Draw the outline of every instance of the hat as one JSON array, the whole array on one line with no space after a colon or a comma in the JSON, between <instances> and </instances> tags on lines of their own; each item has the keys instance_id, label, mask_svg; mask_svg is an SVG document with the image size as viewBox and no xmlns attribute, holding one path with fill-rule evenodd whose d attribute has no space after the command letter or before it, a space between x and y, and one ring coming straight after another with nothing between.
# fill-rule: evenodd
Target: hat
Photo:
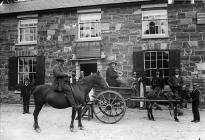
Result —
<instances>
[{"instance_id":1,"label":"hat","mask_svg":"<svg viewBox=\"0 0 205 140\"><path fill-rule=\"evenodd\" d=\"M56 59L56 61L63 62L65 62L66 61L64 57L60 56L60 57Z\"/></svg>"},{"instance_id":2,"label":"hat","mask_svg":"<svg viewBox=\"0 0 205 140\"><path fill-rule=\"evenodd\" d=\"M114 64L113 63L117 65L117 61L113 60L109 62L108 65Z\"/></svg>"}]
</instances>

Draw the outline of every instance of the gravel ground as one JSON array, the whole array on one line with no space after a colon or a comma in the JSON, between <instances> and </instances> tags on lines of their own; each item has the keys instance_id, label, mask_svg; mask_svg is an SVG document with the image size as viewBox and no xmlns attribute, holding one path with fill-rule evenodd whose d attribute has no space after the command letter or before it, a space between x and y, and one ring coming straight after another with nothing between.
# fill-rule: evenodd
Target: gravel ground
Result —
<instances>
[{"instance_id":1,"label":"gravel ground","mask_svg":"<svg viewBox=\"0 0 205 140\"><path fill-rule=\"evenodd\" d=\"M149 121L146 116L146 111L137 109L127 109L126 113L123 119L119 122L115 124L104 124L99 121L95 118L91 120L84 119L82 122L86 130L79 130L77 127L77 120L75 123L75 132L70 132L69 128L71 112L71 108L63 109L59 110L53 108L49 106L44 106L40 113L39 118L39 124L42 130L42 133L36 133L33 129L33 114L22 114L22 105L16 104L1 104L0 109L0 139L3 140L200 140L205 140L205 110L200 110L201 119L201 123L191 123L192 117L192 113L190 109L184 110L184 115L179 117L180 121L178 123L173 120L169 114L168 110L159 111L155 109L153 112L157 121ZM35 106L31 106L29 111L33 112Z\"/></svg>"}]
</instances>

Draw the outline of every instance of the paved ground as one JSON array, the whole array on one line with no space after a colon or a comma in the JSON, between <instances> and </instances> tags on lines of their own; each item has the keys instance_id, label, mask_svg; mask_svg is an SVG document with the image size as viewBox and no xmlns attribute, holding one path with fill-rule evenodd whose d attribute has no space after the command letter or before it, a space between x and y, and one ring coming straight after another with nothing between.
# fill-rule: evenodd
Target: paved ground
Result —
<instances>
[{"instance_id":1,"label":"paved ground","mask_svg":"<svg viewBox=\"0 0 205 140\"><path fill-rule=\"evenodd\" d=\"M71 112L71 108L59 110L46 106L41 110L39 117L39 124L42 130L42 133L36 133L33 129L33 118L32 114L22 114L22 106L15 104L1 104L0 109L0 139L3 140L200 140L205 140L205 110L200 110L201 119L201 123L191 123L190 120L192 120L192 114L190 109L184 110L184 116L179 117L180 121L179 123L175 122L169 114L168 110L158 111L153 112L156 117L156 121L149 121L146 117L146 111L137 109L128 109L123 119L119 123L115 124L104 124L100 122L95 118L89 121L87 120L83 120L83 124L86 130L80 130L76 127L74 132L69 132L69 127ZM30 111L33 112L34 108L32 105ZM77 121L74 125L77 126Z\"/></svg>"}]
</instances>

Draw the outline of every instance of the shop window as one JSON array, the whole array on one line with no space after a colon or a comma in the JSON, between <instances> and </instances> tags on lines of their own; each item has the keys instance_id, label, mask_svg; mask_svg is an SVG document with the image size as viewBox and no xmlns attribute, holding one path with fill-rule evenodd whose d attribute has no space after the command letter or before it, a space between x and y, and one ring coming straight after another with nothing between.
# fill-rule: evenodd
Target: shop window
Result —
<instances>
[{"instance_id":1,"label":"shop window","mask_svg":"<svg viewBox=\"0 0 205 140\"><path fill-rule=\"evenodd\" d=\"M96 10L96 13L95 10L89 10L88 13L83 13L88 11L78 11L79 16L78 17L78 36L79 40L87 40L92 39L90 40L97 39L101 39L101 21L100 23L101 17L101 12L100 10Z\"/></svg>"},{"instance_id":2,"label":"shop window","mask_svg":"<svg viewBox=\"0 0 205 140\"><path fill-rule=\"evenodd\" d=\"M18 42L21 43L36 43L37 41L37 21L38 23L37 19L23 19L19 20L18 36Z\"/></svg>"},{"instance_id":3,"label":"shop window","mask_svg":"<svg viewBox=\"0 0 205 140\"><path fill-rule=\"evenodd\" d=\"M176 68L180 68L180 50L165 50L163 51L153 50L151 51L147 51L133 52L133 71L136 71L138 77L143 77L144 81L145 84L149 86L151 83L152 78L155 76L157 68L159 71L160 69L160 73L163 78L165 82L166 85L167 83L168 78L174 75L174 71Z\"/></svg>"},{"instance_id":4,"label":"shop window","mask_svg":"<svg viewBox=\"0 0 205 140\"><path fill-rule=\"evenodd\" d=\"M147 11L143 11L142 14L142 38L163 38L168 37L168 23L167 14L167 10L149 10Z\"/></svg>"}]
</instances>

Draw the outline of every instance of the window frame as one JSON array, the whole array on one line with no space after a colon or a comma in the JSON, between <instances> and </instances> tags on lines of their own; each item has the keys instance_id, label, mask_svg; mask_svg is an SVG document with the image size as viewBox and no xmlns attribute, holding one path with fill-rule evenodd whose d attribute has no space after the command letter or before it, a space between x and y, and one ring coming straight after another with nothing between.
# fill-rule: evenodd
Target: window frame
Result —
<instances>
[{"instance_id":1,"label":"window frame","mask_svg":"<svg viewBox=\"0 0 205 140\"><path fill-rule=\"evenodd\" d=\"M170 60L169 61L170 56L169 58L170 52L167 50L148 50L144 51L143 55L144 69L145 75L145 79L149 79L150 79L150 83L152 79L155 75L152 75L152 72L151 72L149 77L147 77L146 72L148 70L155 72L157 69L160 70L160 74L161 75L163 79L165 79L169 78L169 62ZM160 68L159 69L157 65L158 60L161 60L162 62L162 67ZM155 60L152 59L151 53L156 53L156 55ZM162 58L160 59L158 59L158 52L161 52L162 54ZM150 58L148 61L146 58L146 53L150 53ZM164 52L166 52L168 54L166 60L163 56ZM156 61L155 65L156 65L153 69L152 66L152 61ZM164 67L164 63L163 62L165 59L168 63L167 62L167 67ZM150 61L148 62L150 62L149 65L150 65L148 69L146 66L146 62ZM167 73L168 71L168 75L163 74L165 73L164 70L168 70ZM151 85L146 83L146 80L145 80L146 86L151 86ZM164 72L162 73L161 72L162 71Z\"/></svg>"},{"instance_id":2,"label":"window frame","mask_svg":"<svg viewBox=\"0 0 205 140\"><path fill-rule=\"evenodd\" d=\"M142 39L157 38L167 38L169 37L168 30L168 15L167 10L163 9L158 9L160 10L148 10L142 11ZM164 26L164 32L166 33L155 34L157 33L153 34L145 34L146 31L148 31L150 32L150 27L149 27L148 22L149 22L150 25L151 22L150 23L149 21L151 21L155 22L154 23L158 22L161 26L160 27L160 28ZM164 25L162 25L160 24L164 23ZM147 30L147 26L149 29L149 30ZM147 18L146 20L144 19ZM162 22L163 21L165 22ZM156 29L156 26L155 27Z\"/></svg>"},{"instance_id":3,"label":"window frame","mask_svg":"<svg viewBox=\"0 0 205 140\"><path fill-rule=\"evenodd\" d=\"M18 26L18 44L37 44L37 40L38 28L37 29L38 19L36 18L24 18L26 19L22 18L24 19L19 19ZM30 33L25 33L24 36L24 38L25 40L21 40L21 29L29 29L29 32ZM23 27L20 26L24 24L21 24L21 22L28 22L28 24L33 24L33 26ZM26 34L31 37L31 34L33 38L33 40L29 41L31 40L26 40L25 38L26 38ZM30 31L31 28L34 28L34 31L32 35Z\"/></svg>"},{"instance_id":4,"label":"window frame","mask_svg":"<svg viewBox=\"0 0 205 140\"><path fill-rule=\"evenodd\" d=\"M21 73L23 76L23 81L22 82L24 83L25 76L23 75L27 74L29 76L31 74L36 74L35 77L37 77L37 67L36 69L37 65L37 57L35 56L20 56L16 59L18 59L17 62L18 60L17 64L18 62L17 67L18 67L17 74L17 83L20 84L21 83L20 78ZM28 71L24 71L24 68L25 64L23 60L23 65L20 65L20 58L31 58L32 62L32 71L27 70L29 71L27 72ZM23 71L20 71L20 66L24 67L23 68ZM35 66L35 72L34 69L34 64ZM29 79L31 78L29 77L28 77ZM35 64L34 62L35 60ZM36 80L35 78L34 80Z\"/></svg>"},{"instance_id":5,"label":"window frame","mask_svg":"<svg viewBox=\"0 0 205 140\"><path fill-rule=\"evenodd\" d=\"M78 39L76 40L81 41L86 41L101 40L101 9L90 9L86 10L78 10ZM87 37L81 37L81 32L80 28L81 28L80 24L85 24L87 23L90 27L90 33L89 35L91 36ZM91 24L94 23L95 23L95 26L98 26L99 29L96 31L94 31L99 33L99 36L95 37L91 37L92 33L91 28ZM87 16L89 15L93 15L97 17L95 20L91 18L91 20L88 19L87 21L87 19L83 21L80 21L81 18L82 20L83 15Z\"/></svg>"}]
</instances>

